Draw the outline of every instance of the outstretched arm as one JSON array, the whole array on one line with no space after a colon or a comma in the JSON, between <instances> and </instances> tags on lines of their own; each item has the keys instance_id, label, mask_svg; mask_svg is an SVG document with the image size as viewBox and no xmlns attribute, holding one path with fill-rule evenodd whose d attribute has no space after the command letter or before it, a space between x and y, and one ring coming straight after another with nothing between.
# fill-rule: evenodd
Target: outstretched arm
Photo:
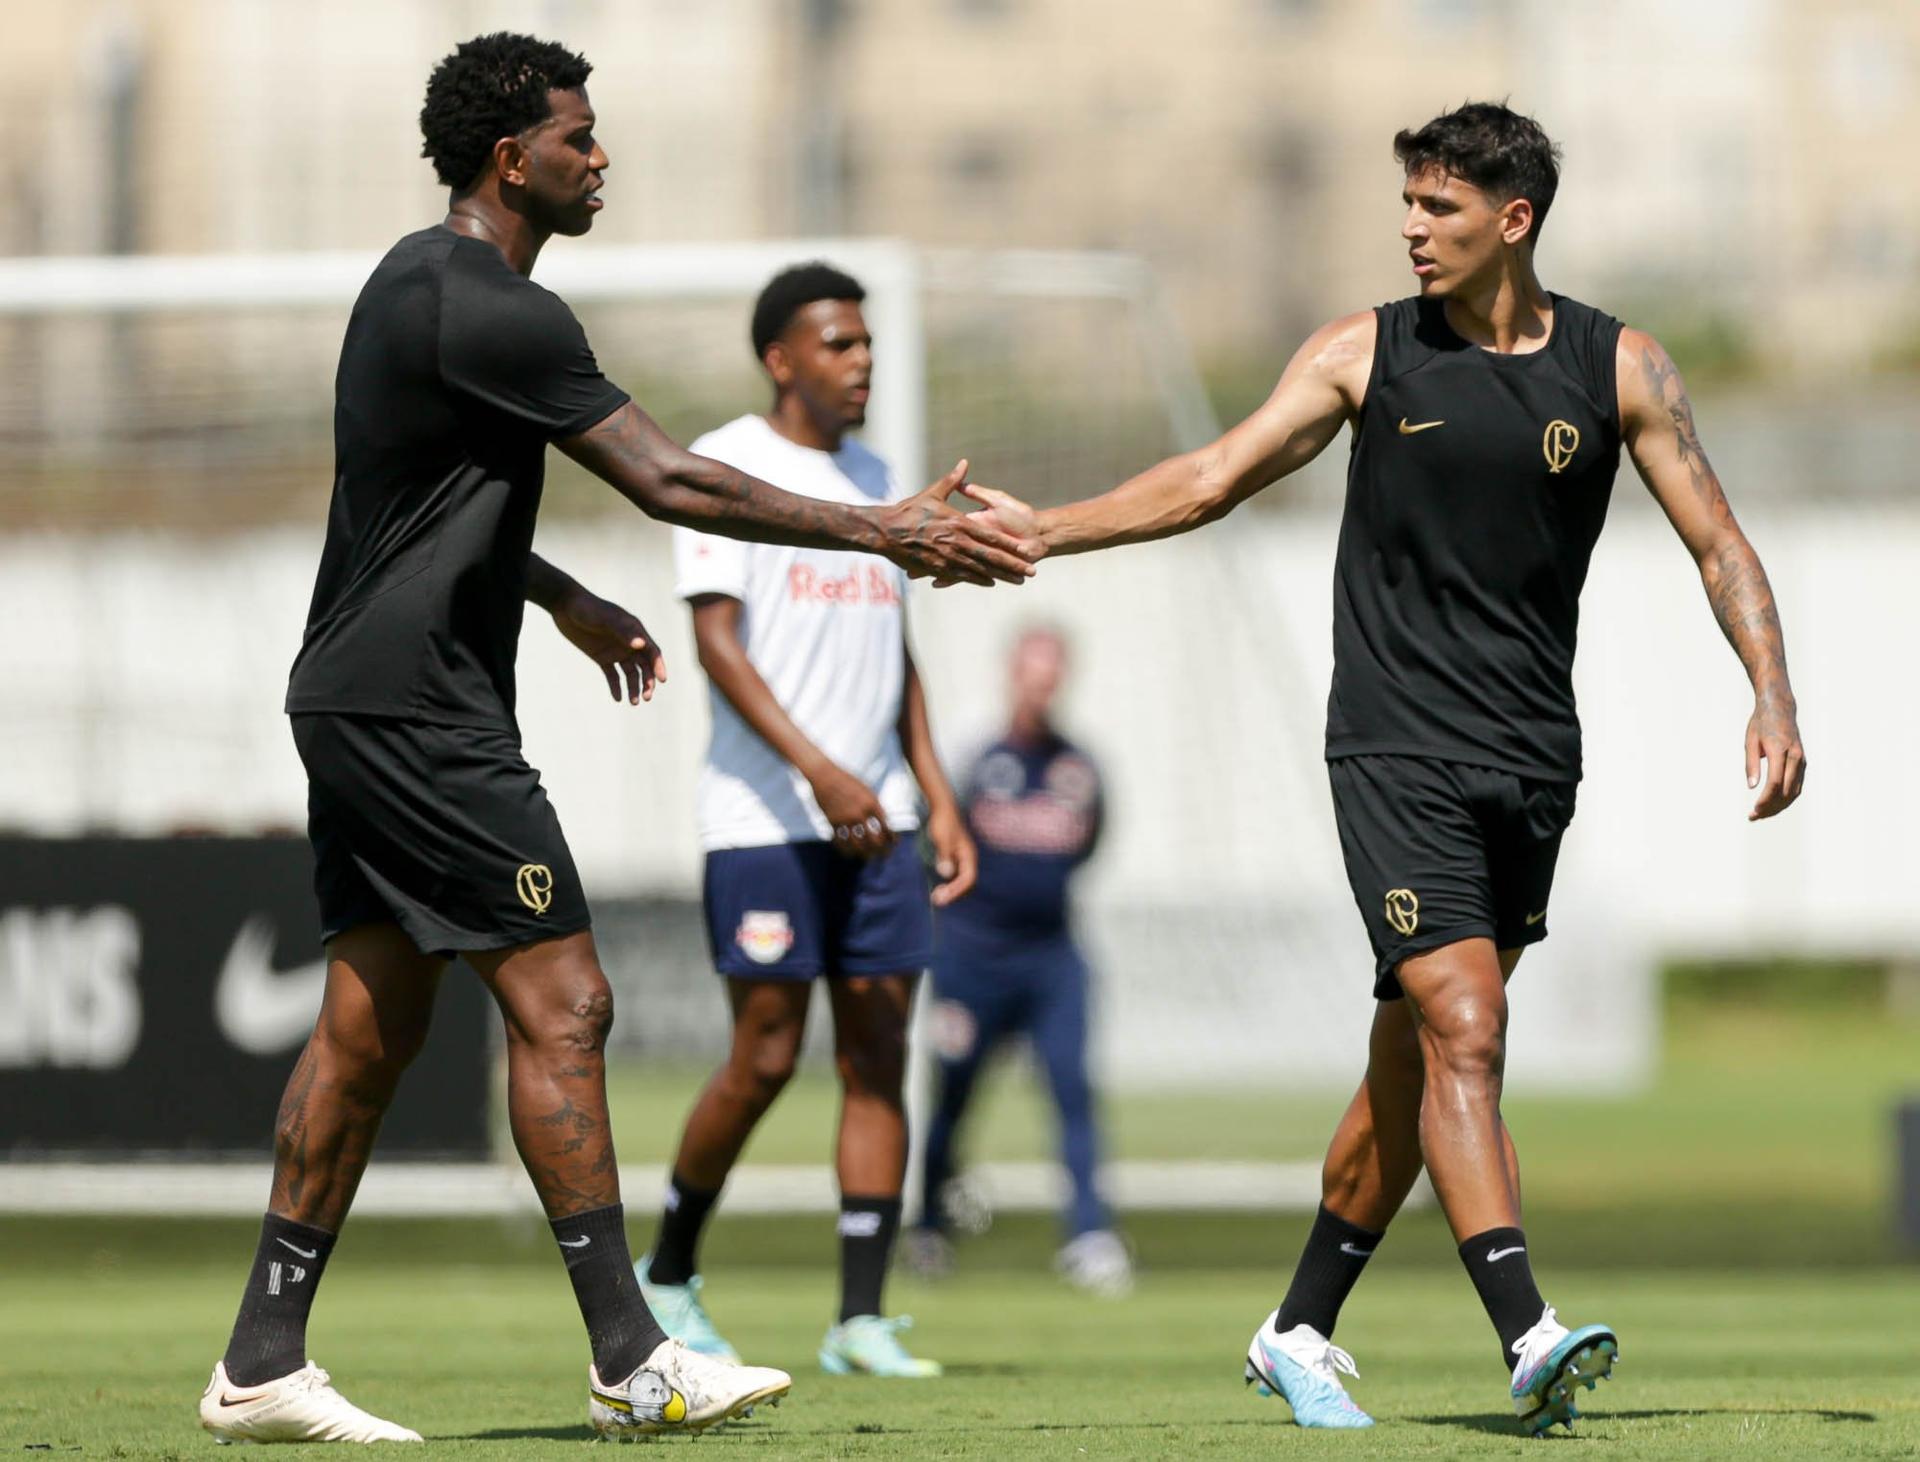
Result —
<instances>
[{"instance_id":1,"label":"outstretched arm","mask_svg":"<svg viewBox=\"0 0 1920 1462\"><path fill-rule=\"evenodd\" d=\"M1037 513L990 489L963 489L992 508L1002 525L1019 534L1036 533L1049 554L1075 553L1178 535L1216 520L1264 487L1310 462L1333 438L1341 426L1357 417L1371 366L1376 329L1376 316L1370 310L1333 321L1312 334L1290 361L1271 396L1259 409L1207 447L1169 458L1102 495Z\"/></svg>"},{"instance_id":2,"label":"outstretched arm","mask_svg":"<svg viewBox=\"0 0 1920 1462\"><path fill-rule=\"evenodd\" d=\"M1624 442L1640 475L1696 561L1714 616L1746 669L1755 694L1755 708L1746 733L1747 782L1759 791L1750 819L1771 817L1796 801L1804 785L1806 760L1797 724L1797 708L1788 675L1781 624L1765 569L1738 524L1700 443L1686 392L1673 362L1658 342L1642 331L1624 329L1617 350L1618 391Z\"/></svg>"},{"instance_id":3,"label":"outstretched arm","mask_svg":"<svg viewBox=\"0 0 1920 1462\"><path fill-rule=\"evenodd\" d=\"M885 555L913 575L980 584L1022 581L1040 552L977 515L963 513L948 504L947 497L966 480L965 461L928 489L896 504L860 509L785 492L731 466L690 453L673 442L630 401L586 431L555 443L562 451L614 487L650 517L734 538L818 548L863 550Z\"/></svg>"},{"instance_id":4,"label":"outstretched arm","mask_svg":"<svg viewBox=\"0 0 1920 1462\"><path fill-rule=\"evenodd\" d=\"M630 704L651 699L656 683L668 677L663 657L657 645L638 618L616 604L593 595L572 578L537 555L530 555L526 599L549 612L563 635L602 668L613 698L619 700L623 675Z\"/></svg>"}]
</instances>

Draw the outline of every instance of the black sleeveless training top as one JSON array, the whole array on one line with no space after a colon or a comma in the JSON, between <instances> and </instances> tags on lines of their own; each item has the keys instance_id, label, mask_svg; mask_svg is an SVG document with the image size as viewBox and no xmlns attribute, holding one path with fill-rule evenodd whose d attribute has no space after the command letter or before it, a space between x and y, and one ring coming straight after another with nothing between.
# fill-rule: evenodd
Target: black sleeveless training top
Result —
<instances>
[{"instance_id":1,"label":"black sleeveless training top","mask_svg":"<svg viewBox=\"0 0 1920 1462\"><path fill-rule=\"evenodd\" d=\"M1553 294L1554 321L1547 345L1532 353L1504 355L1474 346L1451 330L1439 300L1404 299L1376 308L1377 336L1369 384L1353 439L1334 581L1334 666L1328 713L1327 758L1383 753L1419 755L1501 769L1544 780L1577 780L1581 773L1580 735L1571 678L1577 636L1578 600L1621 454L1614 357L1621 322L1583 304Z\"/></svg>"}]
</instances>

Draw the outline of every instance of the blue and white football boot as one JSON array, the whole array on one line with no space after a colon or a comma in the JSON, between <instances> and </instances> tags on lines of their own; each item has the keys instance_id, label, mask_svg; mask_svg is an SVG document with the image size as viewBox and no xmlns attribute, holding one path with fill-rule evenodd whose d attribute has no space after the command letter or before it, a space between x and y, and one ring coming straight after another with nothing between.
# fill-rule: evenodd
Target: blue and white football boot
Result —
<instances>
[{"instance_id":1,"label":"blue and white football boot","mask_svg":"<svg viewBox=\"0 0 1920 1462\"><path fill-rule=\"evenodd\" d=\"M1359 1379L1353 1357L1304 1322L1283 1333L1277 1331L1278 1309L1259 1327L1248 1348L1245 1372L1246 1383L1257 1384L1260 1395L1280 1395L1290 1404L1296 1424L1303 1427L1352 1429L1374 1426L1374 1421L1350 1399L1340 1379L1341 1373Z\"/></svg>"},{"instance_id":2,"label":"blue and white football boot","mask_svg":"<svg viewBox=\"0 0 1920 1462\"><path fill-rule=\"evenodd\" d=\"M1511 1397L1517 1414L1530 1435L1540 1435L1558 1423L1572 1430L1573 1421L1579 1414L1574 1404L1574 1393L1581 1385L1592 1391L1600 1380L1608 1379L1619 1354L1616 1334L1607 1326L1591 1325L1572 1331L1558 1322L1552 1306L1546 1307L1539 1322L1510 1347L1518 1357L1512 1376Z\"/></svg>"},{"instance_id":3,"label":"blue and white football boot","mask_svg":"<svg viewBox=\"0 0 1920 1462\"><path fill-rule=\"evenodd\" d=\"M668 1336L682 1341L690 1351L736 1364L740 1359L736 1350L718 1331L701 1300L702 1277L695 1273L682 1285L657 1284L648 1275L652 1256L648 1252L635 1262L634 1271L643 1298L660 1326Z\"/></svg>"}]
</instances>

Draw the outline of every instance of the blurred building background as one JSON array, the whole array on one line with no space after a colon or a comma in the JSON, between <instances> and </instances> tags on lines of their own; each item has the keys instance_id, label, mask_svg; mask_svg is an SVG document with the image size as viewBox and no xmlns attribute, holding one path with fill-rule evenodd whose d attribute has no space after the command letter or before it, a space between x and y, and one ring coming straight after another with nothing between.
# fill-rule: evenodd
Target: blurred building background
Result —
<instances>
[{"instance_id":1,"label":"blurred building background","mask_svg":"<svg viewBox=\"0 0 1920 1462\"><path fill-rule=\"evenodd\" d=\"M1124 248L1153 260L1210 372L1270 375L1293 341L1332 310L1359 307L1404 287L1391 133L1468 97L1503 97L1538 116L1565 148L1565 182L1540 255L1548 279L1679 332L1700 374L1825 386L1920 360L1920 178L1909 152L1920 118L1920 6L1895 0L1193 0L1177 10L1146 0L333 0L82 0L16 11L0 71L10 119L0 150L0 252L13 254L378 248L432 215L440 196L413 142L424 75L456 38L506 25L564 39L597 64L592 90L615 168L597 239L614 242L880 233L928 244Z\"/></svg>"}]
</instances>

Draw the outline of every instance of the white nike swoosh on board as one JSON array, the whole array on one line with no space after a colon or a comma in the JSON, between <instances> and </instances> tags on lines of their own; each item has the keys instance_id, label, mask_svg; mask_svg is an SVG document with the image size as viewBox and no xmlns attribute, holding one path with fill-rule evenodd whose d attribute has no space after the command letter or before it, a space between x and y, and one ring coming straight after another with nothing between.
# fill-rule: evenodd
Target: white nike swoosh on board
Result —
<instances>
[{"instance_id":1,"label":"white nike swoosh on board","mask_svg":"<svg viewBox=\"0 0 1920 1462\"><path fill-rule=\"evenodd\" d=\"M311 1260L317 1258L317 1250L308 1250L300 1248L284 1238L275 1237L277 1241L297 1255Z\"/></svg>"},{"instance_id":2,"label":"white nike swoosh on board","mask_svg":"<svg viewBox=\"0 0 1920 1462\"><path fill-rule=\"evenodd\" d=\"M1487 1257L1487 1262L1494 1262L1517 1253L1525 1252L1525 1246L1515 1246L1506 1249L1496 1250L1489 1250Z\"/></svg>"},{"instance_id":3,"label":"white nike swoosh on board","mask_svg":"<svg viewBox=\"0 0 1920 1462\"><path fill-rule=\"evenodd\" d=\"M577 1241L559 1240L560 1246L571 1248L583 1248L591 1244L591 1236L582 1236Z\"/></svg>"},{"instance_id":4,"label":"white nike swoosh on board","mask_svg":"<svg viewBox=\"0 0 1920 1462\"><path fill-rule=\"evenodd\" d=\"M254 914L244 921L225 957L217 984L214 1003L217 1022L227 1039L246 1053L261 1056L276 1055L296 1044L311 1031L321 1002L328 967L324 959L278 972L272 960L276 932L270 919Z\"/></svg>"}]
</instances>

